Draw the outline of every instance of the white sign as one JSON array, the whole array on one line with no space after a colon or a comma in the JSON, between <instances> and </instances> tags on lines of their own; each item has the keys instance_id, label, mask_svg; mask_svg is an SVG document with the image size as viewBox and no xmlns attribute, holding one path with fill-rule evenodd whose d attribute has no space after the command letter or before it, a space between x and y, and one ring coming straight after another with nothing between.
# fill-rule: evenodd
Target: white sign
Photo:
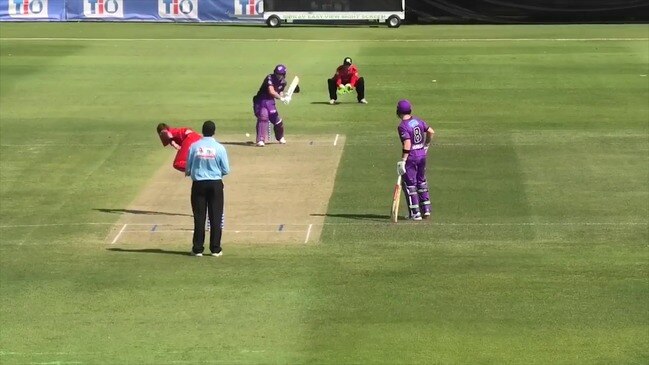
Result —
<instances>
[{"instance_id":1,"label":"white sign","mask_svg":"<svg viewBox=\"0 0 649 365\"><path fill-rule=\"evenodd\" d=\"M123 0L84 0L84 16L90 18L123 18Z\"/></svg>"},{"instance_id":2,"label":"white sign","mask_svg":"<svg viewBox=\"0 0 649 365\"><path fill-rule=\"evenodd\" d=\"M8 13L10 17L17 18L48 18L48 0L8 0Z\"/></svg>"},{"instance_id":3,"label":"white sign","mask_svg":"<svg viewBox=\"0 0 649 365\"><path fill-rule=\"evenodd\" d=\"M198 0L158 0L158 4L159 16L163 18L186 19L198 19Z\"/></svg>"}]
</instances>

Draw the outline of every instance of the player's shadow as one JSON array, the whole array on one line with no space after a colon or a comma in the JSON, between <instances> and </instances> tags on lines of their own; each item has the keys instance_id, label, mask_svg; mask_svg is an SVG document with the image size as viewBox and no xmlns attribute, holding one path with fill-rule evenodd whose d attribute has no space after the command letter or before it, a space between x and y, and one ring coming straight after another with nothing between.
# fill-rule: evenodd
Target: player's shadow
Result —
<instances>
[{"instance_id":1,"label":"player's shadow","mask_svg":"<svg viewBox=\"0 0 649 365\"><path fill-rule=\"evenodd\" d=\"M181 255L186 256L190 256L189 251L184 251L164 250L155 248L135 249L113 248L107 248L107 250L115 252L139 253L145 253L164 254Z\"/></svg>"},{"instance_id":2,"label":"player's shadow","mask_svg":"<svg viewBox=\"0 0 649 365\"><path fill-rule=\"evenodd\" d=\"M125 213L143 215L155 215L178 216L193 216L192 214L176 213L163 212L155 211L137 210L129 209L112 209L100 208L96 208L92 210L94 210L106 213L121 214Z\"/></svg>"},{"instance_id":3,"label":"player's shadow","mask_svg":"<svg viewBox=\"0 0 649 365\"><path fill-rule=\"evenodd\" d=\"M390 219L390 215L370 214L311 214L311 216L330 217L344 218L357 220L374 221L385 221Z\"/></svg>"},{"instance_id":4,"label":"player's shadow","mask_svg":"<svg viewBox=\"0 0 649 365\"><path fill-rule=\"evenodd\" d=\"M333 105L326 101L313 101L309 103L313 105L326 105L334 107L341 107L343 106L356 105L360 103L354 101L350 101L344 102L346 101L339 102Z\"/></svg>"},{"instance_id":5,"label":"player's shadow","mask_svg":"<svg viewBox=\"0 0 649 365\"><path fill-rule=\"evenodd\" d=\"M223 142L218 142L224 145L240 146L253 147L255 146L255 143L252 141L246 141L242 142L236 141L227 141Z\"/></svg>"}]
</instances>

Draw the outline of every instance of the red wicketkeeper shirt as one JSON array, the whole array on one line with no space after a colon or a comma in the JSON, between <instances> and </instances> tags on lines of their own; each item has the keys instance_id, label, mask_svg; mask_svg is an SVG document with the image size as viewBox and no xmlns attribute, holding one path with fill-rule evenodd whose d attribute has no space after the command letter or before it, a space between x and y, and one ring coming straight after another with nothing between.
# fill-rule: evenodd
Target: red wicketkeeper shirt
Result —
<instances>
[{"instance_id":1,"label":"red wicketkeeper shirt","mask_svg":"<svg viewBox=\"0 0 649 365\"><path fill-rule=\"evenodd\" d=\"M339 87L342 84L351 84L354 88L356 85L356 83L359 77L358 70L356 66L352 64L347 69L345 65L339 66L336 71L335 77L336 83Z\"/></svg>"}]
</instances>

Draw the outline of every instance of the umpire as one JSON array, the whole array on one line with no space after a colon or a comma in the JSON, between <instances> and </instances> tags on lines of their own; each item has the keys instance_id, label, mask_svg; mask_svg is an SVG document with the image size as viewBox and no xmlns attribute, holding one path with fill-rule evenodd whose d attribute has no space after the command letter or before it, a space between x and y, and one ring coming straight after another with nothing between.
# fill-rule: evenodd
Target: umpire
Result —
<instances>
[{"instance_id":1,"label":"umpire","mask_svg":"<svg viewBox=\"0 0 649 365\"><path fill-rule=\"evenodd\" d=\"M191 202L194 219L193 245L191 255L201 257L204 249L206 211L211 223L210 236L210 246L211 256L222 256L221 242L223 225L224 197L222 178L230 172L229 163L225 147L214 139L215 125L213 121L205 121L202 127L203 137L191 146L187 162L185 174L193 180L191 192Z\"/></svg>"}]
</instances>

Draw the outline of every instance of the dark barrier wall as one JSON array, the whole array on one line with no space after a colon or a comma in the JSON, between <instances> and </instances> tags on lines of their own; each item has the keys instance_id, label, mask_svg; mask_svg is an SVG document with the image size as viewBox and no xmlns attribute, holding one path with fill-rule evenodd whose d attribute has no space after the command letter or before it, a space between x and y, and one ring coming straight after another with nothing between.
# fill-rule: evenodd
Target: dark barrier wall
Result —
<instances>
[{"instance_id":1,"label":"dark barrier wall","mask_svg":"<svg viewBox=\"0 0 649 365\"><path fill-rule=\"evenodd\" d=\"M406 0L407 22L434 23L548 23L615 22L649 22L649 1L643 0L479 0Z\"/></svg>"}]
</instances>

